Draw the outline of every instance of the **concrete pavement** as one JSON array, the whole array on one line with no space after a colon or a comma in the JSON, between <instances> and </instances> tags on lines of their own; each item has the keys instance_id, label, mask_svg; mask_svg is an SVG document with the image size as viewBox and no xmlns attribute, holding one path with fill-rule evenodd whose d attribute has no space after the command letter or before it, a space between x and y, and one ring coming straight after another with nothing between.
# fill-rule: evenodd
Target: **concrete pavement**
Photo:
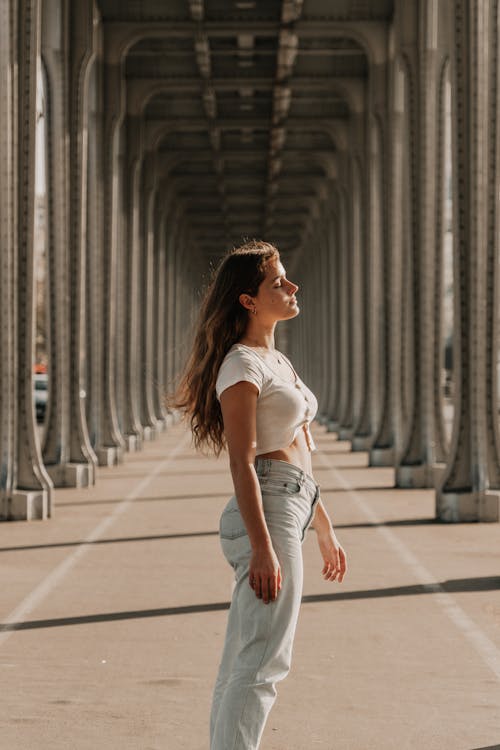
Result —
<instances>
[{"instance_id":1,"label":"concrete pavement","mask_svg":"<svg viewBox=\"0 0 500 750\"><path fill-rule=\"evenodd\" d=\"M217 535L218 516L232 490L226 456L218 460L195 455L184 427L177 425L119 467L98 470L97 485L90 490L61 489L56 492L56 514L50 522L0 524L0 669L1 677L0 750L206 750L211 690L222 646L232 575L220 552ZM323 582L314 531L305 539L305 588L290 677L280 685L278 699L265 732L261 750L475 750L500 747L500 549L498 524L445 525L434 522L432 491L392 489L393 469L367 468L367 455L349 453L349 446L316 426L315 476L349 559L349 572L342 585Z\"/></svg>"}]
</instances>

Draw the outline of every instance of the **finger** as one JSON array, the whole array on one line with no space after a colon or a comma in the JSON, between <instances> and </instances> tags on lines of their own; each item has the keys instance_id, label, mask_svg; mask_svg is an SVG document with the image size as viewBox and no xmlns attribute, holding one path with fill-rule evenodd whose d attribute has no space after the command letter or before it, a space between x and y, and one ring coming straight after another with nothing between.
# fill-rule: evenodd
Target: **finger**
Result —
<instances>
[{"instance_id":1,"label":"finger","mask_svg":"<svg viewBox=\"0 0 500 750\"><path fill-rule=\"evenodd\" d=\"M273 601L276 599L277 593L277 577L274 576L270 579L269 584L269 588L270 600Z\"/></svg>"},{"instance_id":2,"label":"finger","mask_svg":"<svg viewBox=\"0 0 500 750\"><path fill-rule=\"evenodd\" d=\"M266 578L264 578L261 583L262 598L264 603L267 604L269 601L269 580Z\"/></svg>"},{"instance_id":3,"label":"finger","mask_svg":"<svg viewBox=\"0 0 500 750\"><path fill-rule=\"evenodd\" d=\"M336 572L336 566L334 562L333 561L329 561L325 566L324 572L324 576L325 580L330 580L330 577L335 570Z\"/></svg>"},{"instance_id":4,"label":"finger","mask_svg":"<svg viewBox=\"0 0 500 750\"><path fill-rule=\"evenodd\" d=\"M256 576L254 583L254 590L257 597L258 598L262 598L262 583L260 577Z\"/></svg>"},{"instance_id":5,"label":"finger","mask_svg":"<svg viewBox=\"0 0 500 750\"><path fill-rule=\"evenodd\" d=\"M277 587L278 591L281 590L282 584L282 579L281 568L278 568L277 579Z\"/></svg>"},{"instance_id":6,"label":"finger","mask_svg":"<svg viewBox=\"0 0 500 750\"><path fill-rule=\"evenodd\" d=\"M340 550L340 570L339 583L343 581L344 576L347 571L347 565L345 553L343 550Z\"/></svg>"}]
</instances>

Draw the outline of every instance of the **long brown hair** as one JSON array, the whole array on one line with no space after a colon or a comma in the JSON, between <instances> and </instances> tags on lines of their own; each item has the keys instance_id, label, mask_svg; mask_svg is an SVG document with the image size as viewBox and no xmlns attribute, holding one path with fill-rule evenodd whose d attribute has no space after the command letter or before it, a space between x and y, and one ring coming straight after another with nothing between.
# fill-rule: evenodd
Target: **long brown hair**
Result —
<instances>
[{"instance_id":1,"label":"long brown hair","mask_svg":"<svg viewBox=\"0 0 500 750\"><path fill-rule=\"evenodd\" d=\"M174 394L166 396L167 407L179 410L189 419L195 446L199 450L205 447L219 455L225 444L222 414L215 390L216 380L220 366L229 348L243 337L248 323L248 312L239 301L239 296L244 293L255 297L266 274L266 265L271 259L279 258L279 252L271 243L253 240L229 252L222 260L216 270L204 297L195 330L193 346Z\"/></svg>"}]
</instances>

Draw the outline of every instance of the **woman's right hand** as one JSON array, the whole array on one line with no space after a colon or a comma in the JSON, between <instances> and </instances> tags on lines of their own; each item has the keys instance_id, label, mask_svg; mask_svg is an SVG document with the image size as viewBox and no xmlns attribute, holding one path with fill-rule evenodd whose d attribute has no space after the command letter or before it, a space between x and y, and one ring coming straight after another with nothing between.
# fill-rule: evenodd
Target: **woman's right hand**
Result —
<instances>
[{"instance_id":1,"label":"woman's right hand","mask_svg":"<svg viewBox=\"0 0 500 750\"><path fill-rule=\"evenodd\" d=\"M249 572L249 583L258 598L262 598L264 603L268 603L275 600L281 588L282 581L280 564L276 554L272 546L265 546L253 550L250 561Z\"/></svg>"}]
</instances>

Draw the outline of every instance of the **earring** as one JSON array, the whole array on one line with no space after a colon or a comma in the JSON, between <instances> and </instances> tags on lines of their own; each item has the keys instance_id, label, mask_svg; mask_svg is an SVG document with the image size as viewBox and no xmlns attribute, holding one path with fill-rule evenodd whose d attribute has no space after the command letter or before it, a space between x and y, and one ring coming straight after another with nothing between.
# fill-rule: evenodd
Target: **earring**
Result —
<instances>
[{"instance_id":1,"label":"earring","mask_svg":"<svg viewBox=\"0 0 500 750\"><path fill-rule=\"evenodd\" d=\"M257 312L255 306L252 310L252 313L255 315Z\"/></svg>"}]
</instances>

